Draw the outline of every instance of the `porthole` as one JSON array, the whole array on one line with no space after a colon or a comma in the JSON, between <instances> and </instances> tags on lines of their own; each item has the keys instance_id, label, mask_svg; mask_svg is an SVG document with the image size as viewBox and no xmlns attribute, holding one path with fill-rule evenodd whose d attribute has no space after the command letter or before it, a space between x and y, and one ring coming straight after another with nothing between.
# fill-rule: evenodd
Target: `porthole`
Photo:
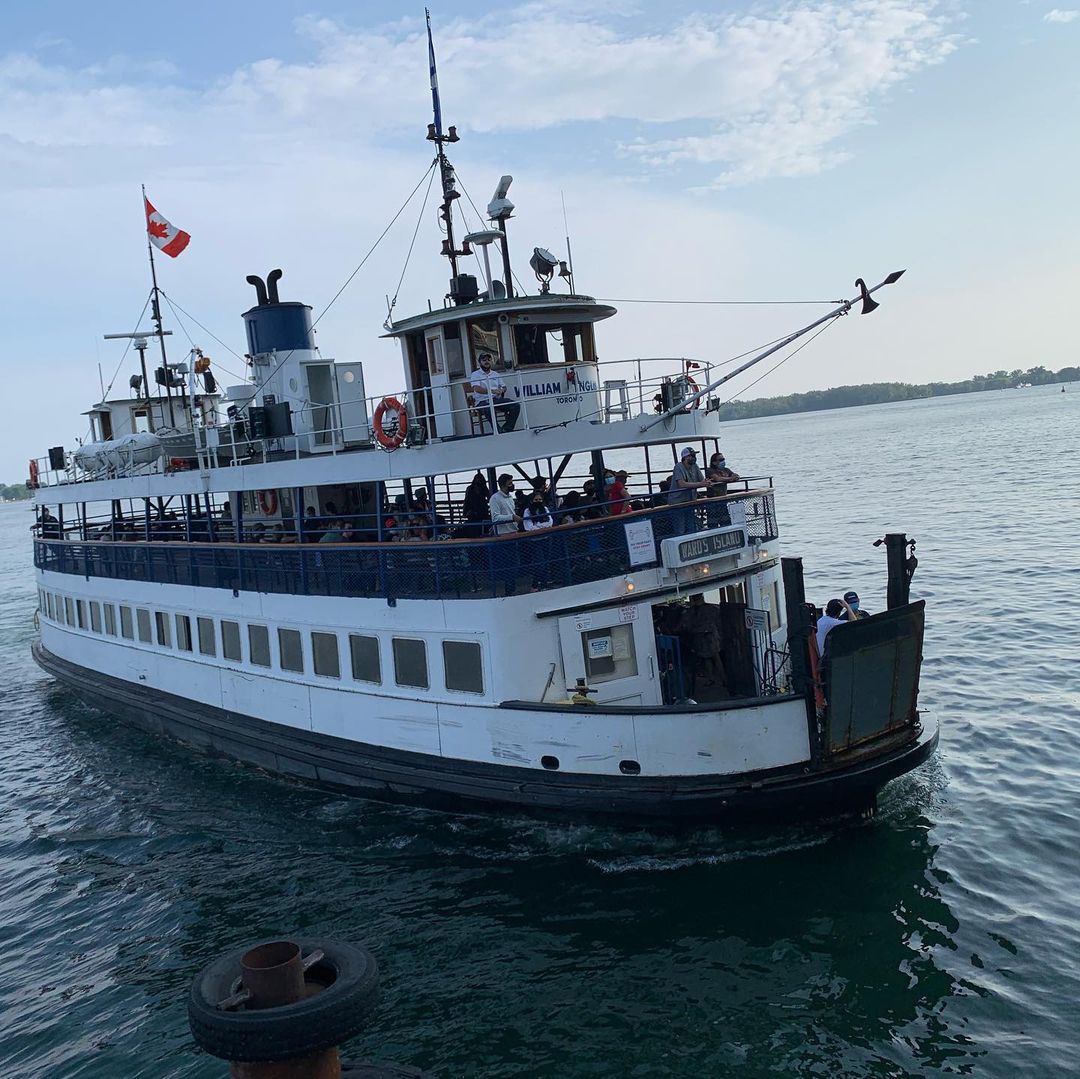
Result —
<instances>
[{"instance_id":1,"label":"porthole","mask_svg":"<svg viewBox=\"0 0 1080 1079\"><path fill-rule=\"evenodd\" d=\"M631 760L622 760L619 764L620 771L625 775L639 775L641 771L641 766L637 761Z\"/></svg>"},{"instance_id":2,"label":"porthole","mask_svg":"<svg viewBox=\"0 0 1080 1079\"><path fill-rule=\"evenodd\" d=\"M559 758L549 755L545 755L541 757L541 763L544 768L550 770L558 770L560 766Z\"/></svg>"}]
</instances>

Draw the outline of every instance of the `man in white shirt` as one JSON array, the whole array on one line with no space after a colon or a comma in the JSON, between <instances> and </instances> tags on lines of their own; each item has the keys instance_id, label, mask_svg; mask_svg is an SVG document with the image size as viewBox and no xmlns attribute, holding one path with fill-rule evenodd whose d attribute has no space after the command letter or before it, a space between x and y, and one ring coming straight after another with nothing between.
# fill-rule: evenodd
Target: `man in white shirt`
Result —
<instances>
[{"instance_id":1,"label":"man in white shirt","mask_svg":"<svg viewBox=\"0 0 1080 1079\"><path fill-rule=\"evenodd\" d=\"M481 352L478 356L479 369L472 373L470 389L475 399L477 409L487 416L492 416L492 407L497 421L500 434L514 429L520 412L520 403L506 400L507 389L503 380L492 368L492 355L487 352Z\"/></svg>"},{"instance_id":2,"label":"man in white shirt","mask_svg":"<svg viewBox=\"0 0 1080 1079\"><path fill-rule=\"evenodd\" d=\"M514 482L512 475L508 474L503 474L498 477L498 488L490 497L489 502L490 518L496 535L510 534L517 531L517 525L523 520L516 512L513 498Z\"/></svg>"},{"instance_id":3,"label":"man in white shirt","mask_svg":"<svg viewBox=\"0 0 1080 1079\"><path fill-rule=\"evenodd\" d=\"M826 637L835 627L847 625L849 620L853 622L857 616L845 600L837 599L831 599L826 606L824 615L818 619L816 628L818 655L823 657L826 643Z\"/></svg>"}]
</instances>

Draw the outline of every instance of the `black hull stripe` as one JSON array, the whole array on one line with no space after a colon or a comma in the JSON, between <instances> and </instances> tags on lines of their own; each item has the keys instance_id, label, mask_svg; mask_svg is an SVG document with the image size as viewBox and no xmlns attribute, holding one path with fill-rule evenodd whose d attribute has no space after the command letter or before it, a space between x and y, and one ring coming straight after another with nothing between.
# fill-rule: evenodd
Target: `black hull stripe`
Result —
<instances>
[{"instance_id":1,"label":"black hull stripe","mask_svg":"<svg viewBox=\"0 0 1080 1079\"><path fill-rule=\"evenodd\" d=\"M32 656L42 668L92 704L144 730L174 739L207 753L226 756L281 775L379 800L461 811L503 811L578 819L604 818L623 824L730 819L832 812L867 804L888 780L916 768L935 750L937 730L872 757L864 753L848 766L814 770L804 767L732 776L653 777L584 775L457 760L375 746L289 727L185 699L148 686L115 678L63 660L35 642Z\"/></svg>"}]
</instances>

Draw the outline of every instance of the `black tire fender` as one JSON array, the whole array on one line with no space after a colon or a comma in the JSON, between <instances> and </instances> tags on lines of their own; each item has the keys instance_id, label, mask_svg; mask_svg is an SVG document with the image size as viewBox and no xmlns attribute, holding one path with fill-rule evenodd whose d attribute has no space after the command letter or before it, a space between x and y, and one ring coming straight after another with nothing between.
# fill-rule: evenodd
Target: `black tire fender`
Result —
<instances>
[{"instance_id":1,"label":"black tire fender","mask_svg":"<svg viewBox=\"0 0 1080 1079\"><path fill-rule=\"evenodd\" d=\"M240 957L250 950L248 946L211 962L194 978L188 1000L189 1027L197 1044L213 1057L238 1062L283 1060L306 1056L341 1044L358 1033L378 999L378 967L375 958L363 948L333 940L295 938L305 957L318 948L324 957L308 969L305 980L325 986L320 992L289 1005L255 1010L221 1010L217 1005L232 995L241 972Z\"/></svg>"}]
</instances>

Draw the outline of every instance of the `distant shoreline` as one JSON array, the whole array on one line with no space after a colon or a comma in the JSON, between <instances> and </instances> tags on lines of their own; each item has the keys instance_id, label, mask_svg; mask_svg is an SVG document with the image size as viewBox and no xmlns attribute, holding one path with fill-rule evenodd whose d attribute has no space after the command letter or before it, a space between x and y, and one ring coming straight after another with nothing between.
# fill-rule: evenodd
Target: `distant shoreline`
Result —
<instances>
[{"instance_id":1,"label":"distant shoreline","mask_svg":"<svg viewBox=\"0 0 1080 1079\"><path fill-rule=\"evenodd\" d=\"M726 402L719 407L718 416L722 422L773 416L956 395L989 390L999 390L1080 381L1080 367L1065 367L1055 373L1043 367L1035 367L1028 370L1000 371L985 375L977 375L961 382L917 384L889 382L842 386L781 396Z\"/></svg>"}]
</instances>

